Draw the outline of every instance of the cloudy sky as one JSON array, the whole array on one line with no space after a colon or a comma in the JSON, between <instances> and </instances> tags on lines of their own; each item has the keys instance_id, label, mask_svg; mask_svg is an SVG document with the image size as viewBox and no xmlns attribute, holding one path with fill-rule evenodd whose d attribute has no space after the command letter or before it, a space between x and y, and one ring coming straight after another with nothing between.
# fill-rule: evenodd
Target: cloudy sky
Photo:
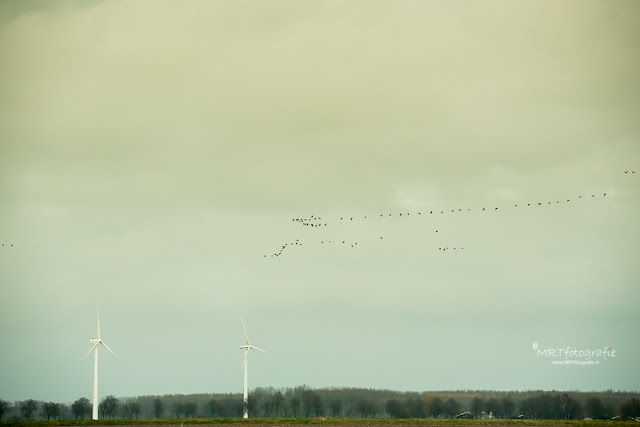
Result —
<instances>
[{"instance_id":1,"label":"cloudy sky","mask_svg":"<svg viewBox=\"0 0 640 427\"><path fill-rule=\"evenodd\" d=\"M242 315L252 342L268 351L250 355L250 386L345 386L416 390L469 389L639 390L640 254L640 4L634 1L482 1L85 1L2 1L0 7L0 252L0 398L10 401L31 398L64 402L91 396L93 362L82 358L96 333L96 305L100 306L103 338L120 359L100 353L100 396L209 392L242 392ZM533 349L534 343L541 349L569 347L580 350L613 348L616 357L596 358L598 365L563 365Z\"/></svg>"}]
</instances>

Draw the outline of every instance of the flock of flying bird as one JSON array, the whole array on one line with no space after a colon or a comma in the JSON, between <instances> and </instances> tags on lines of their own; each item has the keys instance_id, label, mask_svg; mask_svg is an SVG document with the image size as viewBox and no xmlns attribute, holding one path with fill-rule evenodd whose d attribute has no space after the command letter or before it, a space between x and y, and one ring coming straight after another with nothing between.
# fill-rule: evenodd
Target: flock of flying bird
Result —
<instances>
[{"instance_id":1,"label":"flock of flying bird","mask_svg":"<svg viewBox=\"0 0 640 427\"><path fill-rule=\"evenodd\" d=\"M464 208L452 209L433 209L414 212L383 213L372 216L348 216L336 217L335 221L349 222L377 218L402 217L410 217L412 213L414 217L419 216L426 216L474 212L495 212L505 208L496 207L488 208L484 207L480 209ZM312 215L308 218L293 218L292 221L302 226L312 228L327 227L331 222L323 222L322 218ZM523 207L536 207L554 205L573 202L571 198L564 201L558 200L521 204L515 203L512 208ZM280 257L286 249L295 246L302 246L300 239L296 239L296 241L282 244L277 251L269 255L265 254L264 257ZM336 240L327 240L323 239L318 242L323 245L331 245L335 244L340 245L349 246L353 248L357 247L358 243L340 239ZM449 250L464 250L464 247L451 247L446 246L437 248L440 251L445 252ZM595 193L584 197L585 199L599 197ZM576 199L583 199L583 195L579 195ZM601 197L606 197L608 193L604 192ZM381 235L378 239L384 239ZM435 233L439 233L436 228Z\"/></svg>"},{"instance_id":2,"label":"flock of flying bird","mask_svg":"<svg viewBox=\"0 0 640 427\"><path fill-rule=\"evenodd\" d=\"M476 209L467 208L449 209L433 209L410 212L380 213L375 215L355 216L343 216L334 218L333 221L342 222L360 221L377 218L421 216L426 216L474 212L494 212L506 209L497 207L488 208L485 207ZM314 228L326 227L330 225L332 221L323 220L322 217L312 215L307 218L293 218L291 221L304 227ZM550 206L572 202L571 197L567 199L524 203L519 204L515 203L507 208ZM276 258L281 256L286 249L296 246L303 246L299 238L294 242L282 244L278 250L270 254L264 254L265 258L269 257ZM323 239L318 242L323 245L340 245L353 248L357 247L358 243L340 239L336 240L327 240ZM438 251L445 252L450 250L459 251L464 250L464 247L446 247L438 247ZM593 193L589 195L579 195L576 199L587 199L599 197L600 193ZM626 170L625 174L634 174L637 172ZM601 197L606 197L608 193L604 192ZM381 235L378 239L384 239Z\"/></svg>"}]
</instances>

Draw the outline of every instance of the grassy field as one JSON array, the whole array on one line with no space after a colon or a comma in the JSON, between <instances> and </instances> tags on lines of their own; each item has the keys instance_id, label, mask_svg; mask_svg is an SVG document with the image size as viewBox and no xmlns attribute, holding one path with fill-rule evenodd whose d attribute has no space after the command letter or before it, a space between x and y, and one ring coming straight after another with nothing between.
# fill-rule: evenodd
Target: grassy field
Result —
<instances>
[{"instance_id":1,"label":"grassy field","mask_svg":"<svg viewBox=\"0 0 640 427\"><path fill-rule=\"evenodd\" d=\"M213 418L211 419L146 419L126 420L118 419L114 420L46 421L15 422L3 421L1 426L28 426L32 427L47 426L53 427L58 426L134 426L138 427L153 426L187 426L191 425L204 426L228 425L230 427L261 426L286 426L290 427L310 425L332 427L386 427L403 426L466 427L477 426L490 427L515 426L531 427L560 425L570 427L587 426L591 427L612 426L638 426L640 423L633 421L616 421L546 420L467 420L445 419L377 419L345 418L261 418L250 419L234 418Z\"/></svg>"}]
</instances>

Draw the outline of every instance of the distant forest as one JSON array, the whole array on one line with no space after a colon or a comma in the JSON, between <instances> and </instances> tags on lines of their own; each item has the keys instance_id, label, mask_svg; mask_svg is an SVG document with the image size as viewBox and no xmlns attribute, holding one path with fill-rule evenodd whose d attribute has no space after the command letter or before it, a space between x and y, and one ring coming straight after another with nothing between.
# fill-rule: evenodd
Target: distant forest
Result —
<instances>
[{"instance_id":1,"label":"distant forest","mask_svg":"<svg viewBox=\"0 0 640 427\"><path fill-rule=\"evenodd\" d=\"M635 392L607 392L517 391L468 391L400 392L396 391L355 388L322 388L314 389L307 386L292 388L256 388L249 394L249 414L251 418L281 417L298 418L323 417L348 418L441 418L465 417L472 418L585 419L610 419L614 417L640 417L640 394ZM141 418L199 418L242 417L242 397L240 393L229 394L201 394L125 397L106 396L101 401L99 409L100 418L136 419ZM53 420L86 419L91 417L92 402L87 397L82 397L71 403L40 402L32 399L11 403L0 399L0 420Z\"/></svg>"}]
</instances>

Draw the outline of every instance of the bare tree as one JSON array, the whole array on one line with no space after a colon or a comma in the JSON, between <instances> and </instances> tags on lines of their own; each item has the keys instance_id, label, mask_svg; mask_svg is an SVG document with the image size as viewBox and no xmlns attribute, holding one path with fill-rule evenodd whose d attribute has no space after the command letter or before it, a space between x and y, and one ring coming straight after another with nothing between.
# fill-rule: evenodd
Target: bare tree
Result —
<instances>
[{"instance_id":1,"label":"bare tree","mask_svg":"<svg viewBox=\"0 0 640 427\"><path fill-rule=\"evenodd\" d=\"M443 408L443 412L445 416L452 417L460 413L460 407L458 401L452 398L450 398L445 401Z\"/></svg>"},{"instance_id":2,"label":"bare tree","mask_svg":"<svg viewBox=\"0 0 640 427\"><path fill-rule=\"evenodd\" d=\"M107 396L101 401L100 406L104 415L108 416L113 419L115 417L116 413L119 403L116 397L112 395Z\"/></svg>"},{"instance_id":3,"label":"bare tree","mask_svg":"<svg viewBox=\"0 0 640 427\"><path fill-rule=\"evenodd\" d=\"M164 405L161 399L157 398L153 400L153 413L155 418L160 418L162 415L164 411Z\"/></svg>"},{"instance_id":4,"label":"bare tree","mask_svg":"<svg viewBox=\"0 0 640 427\"><path fill-rule=\"evenodd\" d=\"M51 402L47 402L42 405L42 411L43 415L47 418L48 422L51 418L57 419L59 416L61 411L60 410L60 405L57 403Z\"/></svg>"},{"instance_id":5,"label":"bare tree","mask_svg":"<svg viewBox=\"0 0 640 427\"><path fill-rule=\"evenodd\" d=\"M341 414L343 408L343 404L342 400L338 399L334 399L329 402L329 407L331 411L333 417L339 417Z\"/></svg>"},{"instance_id":6,"label":"bare tree","mask_svg":"<svg viewBox=\"0 0 640 427\"><path fill-rule=\"evenodd\" d=\"M59 420L64 420L68 419L69 409L68 405L64 404L58 404L59 406L59 412L57 418Z\"/></svg>"},{"instance_id":7,"label":"bare tree","mask_svg":"<svg viewBox=\"0 0 640 427\"><path fill-rule=\"evenodd\" d=\"M206 407L209 413L210 417L215 417L217 413L217 415L221 415L224 413L225 409L224 405L220 402L212 398L206 403Z\"/></svg>"},{"instance_id":8,"label":"bare tree","mask_svg":"<svg viewBox=\"0 0 640 427\"><path fill-rule=\"evenodd\" d=\"M37 409L37 403L34 399L30 399L19 403L19 407L24 419L27 420L32 420L34 416Z\"/></svg>"},{"instance_id":9,"label":"bare tree","mask_svg":"<svg viewBox=\"0 0 640 427\"><path fill-rule=\"evenodd\" d=\"M509 397L505 397L501 399L502 413L504 418L509 418L513 416L515 412L515 405L514 401L510 398Z\"/></svg>"},{"instance_id":10,"label":"bare tree","mask_svg":"<svg viewBox=\"0 0 640 427\"><path fill-rule=\"evenodd\" d=\"M122 411L124 418L131 419L135 419L138 417L140 410L140 404L135 400L129 400L131 401L126 401L122 406Z\"/></svg>"},{"instance_id":11,"label":"bare tree","mask_svg":"<svg viewBox=\"0 0 640 427\"><path fill-rule=\"evenodd\" d=\"M176 418L180 418L181 416L184 412L185 408L184 403L180 402L174 402L172 405L172 410Z\"/></svg>"},{"instance_id":12,"label":"bare tree","mask_svg":"<svg viewBox=\"0 0 640 427\"><path fill-rule=\"evenodd\" d=\"M618 415L620 415L623 419L630 418L633 416L633 408L630 402L629 401L625 401L621 403L620 403L618 407Z\"/></svg>"},{"instance_id":13,"label":"bare tree","mask_svg":"<svg viewBox=\"0 0 640 427\"><path fill-rule=\"evenodd\" d=\"M89 415L91 408L91 403L87 398L83 397L73 402L71 409L74 415L76 420L79 418L84 420L85 415Z\"/></svg>"},{"instance_id":14,"label":"bare tree","mask_svg":"<svg viewBox=\"0 0 640 427\"><path fill-rule=\"evenodd\" d=\"M273 402L270 396L267 396L263 401L262 408L263 406L264 416L266 417L270 417L270 414L272 407Z\"/></svg>"},{"instance_id":15,"label":"bare tree","mask_svg":"<svg viewBox=\"0 0 640 427\"><path fill-rule=\"evenodd\" d=\"M289 406L290 406L293 413L293 418L297 417L301 406L301 400L297 397L293 397L290 399Z\"/></svg>"},{"instance_id":16,"label":"bare tree","mask_svg":"<svg viewBox=\"0 0 640 427\"><path fill-rule=\"evenodd\" d=\"M190 418L194 418L196 414L197 410L197 404L193 402L188 402L184 404L184 409L185 417Z\"/></svg>"},{"instance_id":17,"label":"bare tree","mask_svg":"<svg viewBox=\"0 0 640 427\"><path fill-rule=\"evenodd\" d=\"M439 396L435 395L430 395L425 398L424 397L425 412L430 418L435 418L441 415L443 411L444 406L444 402Z\"/></svg>"},{"instance_id":18,"label":"bare tree","mask_svg":"<svg viewBox=\"0 0 640 427\"><path fill-rule=\"evenodd\" d=\"M475 418L479 418L478 417L482 411L484 406L484 400L476 396L472 399L471 407L471 411L474 417Z\"/></svg>"},{"instance_id":19,"label":"bare tree","mask_svg":"<svg viewBox=\"0 0 640 427\"><path fill-rule=\"evenodd\" d=\"M10 403L7 401L0 399L0 420L1 422L4 415L11 407Z\"/></svg>"},{"instance_id":20,"label":"bare tree","mask_svg":"<svg viewBox=\"0 0 640 427\"><path fill-rule=\"evenodd\" d=\"M640 417L640 400L634 397L632 398L631 398L629 402L631 406L633 414L631 415L634 417Z\"/></svg>"},{"instance_id":21,"label":"bare tree","mask_svg":"<svg viewBox=\"0 0 640 427\"><path fill-rule=\"evenodd\" d=\"M282 392L278 390L272 395L271 399L272 401L272 405L275 412L275 416L279 418L280 412L280 408L281 410L284 400L284 396Z\"/></svg>"},{"instance_id":22,"label":"bare tree","mask_svg":"<svg viewBox=\"0 0 640 427\"><path fill-rule=\"evenodd\" d=\"M593 396L588 396L584 401L584 414L588 417L594 419L598 419L603 418L605 412L604 407L600 398Z\"/></svg>"},{"instance_id":23,"label":"bare tree","mask_svg":"<svg viewBox=\"0 0 640 427\"><path fill-rule=\"evenodd\" d=\"M495 417L501 417L502 415L502 410L500 402L497 398L492 397L488 399L487 400L485 406L485 411Z\"/></svg>"},{"instance_id":24,"label":"bare tree","mask_svg":"<svg viewBox=\"0 0 640 427\"><path fill-rule=\"evenodd\" d=\"M356 410L360 414L362 418L373 418L375 415L377 409L374 401L366 399L363 399L358 402L356 406Z\"/></svg>"},{"instance_id":25,"label":"bare tree","mask_svg":"<svg viewBox=\"0 0 640 427\"><path fill-rule=\"evenodd\" d=\"M385 411L389 414L391 418L402 418L406 417L405 407L399 400L395 399L389 399L385 405Z\"/></svg>"}]
</instances>

